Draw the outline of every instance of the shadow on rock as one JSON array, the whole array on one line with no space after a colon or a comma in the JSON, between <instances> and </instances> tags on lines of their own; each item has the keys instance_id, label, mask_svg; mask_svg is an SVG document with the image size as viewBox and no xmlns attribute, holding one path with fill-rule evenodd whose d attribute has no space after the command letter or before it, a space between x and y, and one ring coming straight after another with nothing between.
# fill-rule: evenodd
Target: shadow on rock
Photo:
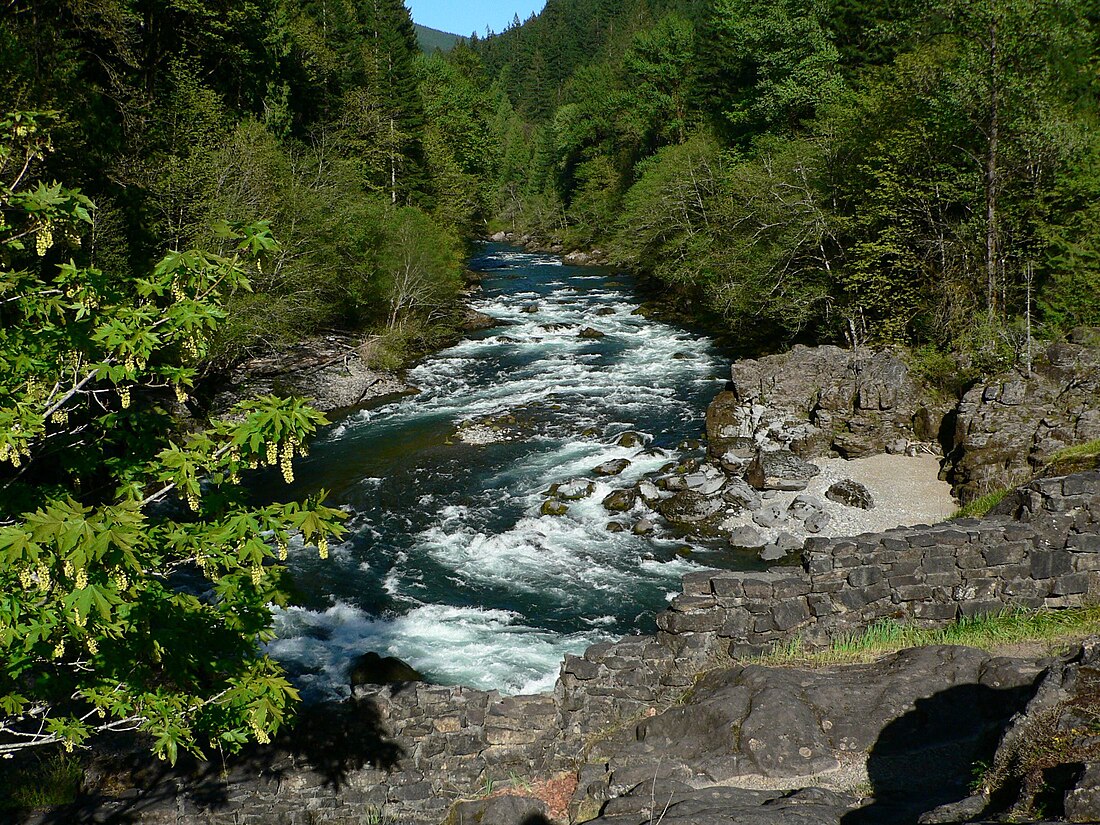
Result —
<instances>
[{"instance_id":1,"label":"shadow on rock","mask_svg":"<svg viewBox=\"0 0 1100 825\"><path fill-rule=\"evenodd\" d=\"M389 738L374 700L365 699L302 709L294 727L282 733L271 746L253 746L238 755L203 762L185 754L173 768L150 757L146 744L133 738L115 739L109 752L98 753L85 777L89 792L72 805L30 815L14 816L8 821L28 825L127 825L161 811L180 811L197 818L207 811L226 812L244 807L249 798L274 798L281 782L292 777L302 786L322 786L338 792L356 772L366 769L385 771L396 769L404 753L403 749Z\"/></svg>"},{"instance_id":2,"label":"shadow on rock","mask_svg":"<svg viewBox=\"0 0 1100 825\"><path fill-rule=\"evenodd\" d=\"M900 825L917 822L921 814L943 805L966 799L978 765L992 761L999 740L1013 714L1023 708L1031 692L1028 688L999 690L983 685L968 684L954 687L915 702L914 708L885 727L869 753L867 768L874 800L872 804L850 813L843 818L843 825Z\"/></svg>"}]
</instances>

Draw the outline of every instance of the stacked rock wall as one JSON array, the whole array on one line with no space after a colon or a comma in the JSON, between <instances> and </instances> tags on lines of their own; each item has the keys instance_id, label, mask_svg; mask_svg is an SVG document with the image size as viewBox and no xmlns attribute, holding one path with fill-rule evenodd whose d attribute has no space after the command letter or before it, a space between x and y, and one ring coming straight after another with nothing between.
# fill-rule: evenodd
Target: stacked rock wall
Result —
<instances>
[{"instance_id":1,"label":"stacked rock wall","mask_svg":"<svg viewBox=\"0 0 1100 825\"><path fill-rule=\"evenodd\" d=\"M695 573L685 578L683 594L675 598L669 611L658 615L658 626L666 636L696 635L695 647L728 648L735 657L800 640L807 648L819 647L885 618L934 627L964 617L998 612L1010 607L1071 607L1100 596L1100 472L1036 481L1018 493L1018 514L906 528L843 539L808 539L799 568L779 568L763 573Z\"/></svg>"}]
</instances>

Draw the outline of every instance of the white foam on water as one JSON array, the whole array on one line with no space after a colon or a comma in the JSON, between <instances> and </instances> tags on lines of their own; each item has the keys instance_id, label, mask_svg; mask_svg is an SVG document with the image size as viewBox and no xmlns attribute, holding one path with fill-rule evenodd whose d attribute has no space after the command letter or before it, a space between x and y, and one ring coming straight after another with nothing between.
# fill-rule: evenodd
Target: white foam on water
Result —
<instances>
[{"instance_id":1,"label":"white foam on water","mask_svg":"<svg viewBox=\"0 0 1100 825\"><path fill-rule=\"evenodd\" d=\"M339 693L349 659L369 650L404 659L434 680L518 693L550 689L562 657L603 639L618 620L608 613L608 604L628 604L641 587L678 591L681 576L695 567L687 559L660 560L656 551L682 545L607 532L606 523L623 515L609 512L600 503L611 490L627 486L670 460L667 452L620 447L615 442L625 431L641 431L659 413L676 421L702 423L702 412L681 396L684 386L721 386L719 361L692 334L630 314L639 307L616 290L572 286L604 277L596 275L559 276L554 289L548 294L532 291L484 296L473 307L507 324L481 337L471 337L419 363L408 375L421 394L350 416L327 432L322 440L339 445L365 427L374 435L400 439L406 426L430 422L457 423L540 405L544 411L560 404L558 416L571 434L564 438L537 432L526 441L530 450L479 483L480 491L461 504L440 497L418 496L421 511L433 510L429 525L412 535L409 549L395 552L381 584L386 594L410 608L402 615L373 616L342 600L322 612L293 608L277 613L278 639L270 647L272 654L303 672L300 682L313 696ZM585 630L565 635L534 626L516 612L426 603L428 584L410 559L430 558L458 588L474 585L515 594L517 600L550 600ZM575 478L590 478L596 487L592 496L572 503L564 517L539 515L547 486ZM490 267L561 267L558 258L503 250L489 257ZM592 477L593 467L619 457L632 461L623 475L609 480ZM507 508L521 514L493 532L482 526ZM380 537L368 514L355 514L353 528ZM599 341L579 337L584 327L593 327L607 336ZM589 425L599 428L599 440L578 437ZM334 546L334 556L350 566L355 563ZM363 489L375 489L382 481L371 478ZM537 312L522 311L535 303Z\"/></svg>"},{"instance_id":2,"label":"white foam on water","mask_svg":"<svg viewBox=\"0 0 1100 825\"><path fill-rule=\"evenodd\" d=\"M339 601L326 611L311 611L300 608L275 609L275 628L279 638L268 645L268 652L296 672L296 679L309 699L338 698L348 695L348 667L357 656L370 651L401 658L435 683L456 684L513 694L542 692L551 688L564 655L580 653L591 644L611 639L598 629L564 636L524 625L520 615L509 611L424 605L397 617L373 617L358 608Z\"/></svg>"}]
</instances>

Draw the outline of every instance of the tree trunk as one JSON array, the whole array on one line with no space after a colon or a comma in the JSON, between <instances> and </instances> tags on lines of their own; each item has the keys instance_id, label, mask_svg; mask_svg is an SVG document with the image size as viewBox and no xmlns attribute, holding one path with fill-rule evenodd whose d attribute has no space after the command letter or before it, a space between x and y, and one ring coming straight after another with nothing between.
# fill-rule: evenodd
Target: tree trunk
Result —
<instances>
[{"instance_id":1,"label":"tree trunk","mask_svg":"<svg viewBox=\"0 0 1100 825\"><path fill-rule=\"evenodd\" d=\"M1000 94L998 74L998 57L997 24L995 20L990 23L989 36L989 116L985 175L986 201L986 233L987 309L990 332L994 328L998 307L998 289L1001 281L1000 262L1000 242L998 224L998 204L999 174L998 163L1000 116Z\"/></svg>"}]
</instances>

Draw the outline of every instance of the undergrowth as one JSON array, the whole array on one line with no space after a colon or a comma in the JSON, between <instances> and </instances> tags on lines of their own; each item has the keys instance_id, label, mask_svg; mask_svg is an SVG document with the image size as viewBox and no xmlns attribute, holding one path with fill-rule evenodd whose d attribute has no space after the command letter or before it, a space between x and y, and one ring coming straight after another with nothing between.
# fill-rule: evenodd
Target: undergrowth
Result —
<instances>
[{"instance_id":1,"label":"undergrowth","mask_svg":"<svg viewBox=\"0 0 1100 825\"><path fill-rule=\"evenodd\" d=\"M1005 488L991 492L964 505L953 514L949 519L976 518L982 518L1005 498L1011 492L1013 488Z\"/></svg>"},{"instance_id":2,"label":"undergrowth","mask_svg":"<svg viewBox=\"0 0 1100 825\"><path fill-rule=\"evenodd\" d=\"M888 619L876 622L864 630L850 634L834 641L830 647L821 651L806 651L799 639L753 660L761 664L802 664L823 665L870 661L884 654L912 647L945 644L991 649L1019 643L1036 642L1054 644L1100 631L1100 604L1085 607L1056 610L1038 610L1012 609L996 614L961 619L942 628L924 628L911 624Z\"/></svg>"},{"instance_id":3,"label":"undergrowth","mask_svg":"<svg viewBox=\"0 0 1100 825\"><path fill-rule=\"evenodd\" d=\"M59 751L54 753L33 755L26 758L23 764L0 770L0 810L35 810L54 807L71 803L77 798L83 776L83 769L78 758Z\"/></svg>"}]
</instances>

